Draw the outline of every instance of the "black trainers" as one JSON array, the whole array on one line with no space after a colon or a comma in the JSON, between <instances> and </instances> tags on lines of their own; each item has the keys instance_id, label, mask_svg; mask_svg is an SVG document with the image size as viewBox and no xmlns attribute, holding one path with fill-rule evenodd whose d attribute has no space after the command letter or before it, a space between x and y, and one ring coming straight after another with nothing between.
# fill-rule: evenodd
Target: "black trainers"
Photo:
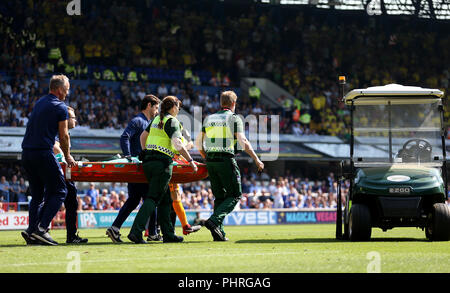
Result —
<instances>
[{"instance_id":1,"label":"black trainers","mask_svg":"<svg viewBox=\"0 0 450 293\"><path fill-rule=\"evenodd\" d=\"M41 243L25 231L22 231L21 234L24 239L25 240L27 245L37 245Z\"/></svg>"},{"instance_id":2,"label":"black trainers","mask_svg":"<svg viewBox=\"0 0 450 293\"><path fill-rule=\"evenodd\" d=\"M147 239L147 241L162 241L163 239L161 235L157 234L153 235L149 235Z\"/></svg>"},{"instance_id":3,"label":"black trainers","mask_svg":"<svg viewBox=\"0 0 450 293\"><path fill-rule=\"evenodd\" d=\"M182 236L178 236L176 234L173 238L169 238L169 239L163 237L163 243L178 243L183 242L184 238Z\"/></svg>"},{"instance_id":4,"label":"black trainers","mask_svg":"<svg viewBox=\"0 0 450 293\"><path fill-rule=\"evenodd\" d=\"M88 241L88 239L79 237L78 232L77 234L70 237L67 237L66 243L71 244L76 244L87 243Z\"/></svg>"},{"instance_id":5,"label":"black trainers","mask_svg":"<svg viewBox=\"0 0 450 293\"><path fill-rule=\"evenodd\" d=\"M30 235L33 237L41 243L43 244L55 246L59 244L54 240L52 238L49 234L48 231L48 229L43 231L39 228Z\"/></svg>"},{"instance_id":6,"label":"black trainers","mask_svg":"<svg viewBox=\"0 0 450 293\"><path fill-rule=\"evenodd\" d=\"M112 227L109 227L106 231L106 235L115 243L123 243L123 242L120 237L121 235L120 233L115 231Z\"/></svg>"},{"instance_id":7,"label":"black trainers","mask_svg":"<svg viewBox=\"0 0 450 293\"><path fill-rule=\"evenodd\" d=\"M147 244L147 242L141 237L143 236L139 237L131 233L128 235L128 239L133 242L137 244Z\"/></svg>"},{"instance_id":8,"label":"black trainers","mask_svg":"<svg viewBox=\"0 0 450 293\"><path fill-rule=\"evenodd\" d=\"M209 230L210 230L212 236L215 242L216 241L225 241L226 237L223 235L218 226L217 226L209 219L205 222L204 226Z\"/></svg>"},{"instance_id":9,"label":"black trainers","mask_svg":"<svg viewBox=\"0 0 450 293\"><path fill-rule=\"evenodd\" d=\"M224 239L214 238L214 241L228 241L230 240L226 237L222 238Z\"/></svg>"}]
</instances>

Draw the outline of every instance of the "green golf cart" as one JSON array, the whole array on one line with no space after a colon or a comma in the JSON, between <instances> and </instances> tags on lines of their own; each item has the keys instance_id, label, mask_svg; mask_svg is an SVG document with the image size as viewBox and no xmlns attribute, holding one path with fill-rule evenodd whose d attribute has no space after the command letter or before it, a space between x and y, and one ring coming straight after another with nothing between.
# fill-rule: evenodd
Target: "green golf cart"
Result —
<instances>
[{"instance_id":1,"label":"green golf cart","mask_svg":"<svg viewBox=\"0 0 450 293\"><path fill-rule=\"evenodd\" d=\"M446 204L447 196L447 176L446 159L443 98L445 94L440 90L392 84L388 85L352 90L343 97L343 101L349 108L351 117L350 138L350 159L341 163L338 185L338 200L336 230L336 238L354 241L370 241L372 228L378 227L385 231L397 227L418 227L425 231L426 238L433 241L450 241L450 207ZM347 180L351 184L345 197L345 202L341 203L342 185ZM342 95L345 79L341 79Z\"/></svg>"}]
</instances>

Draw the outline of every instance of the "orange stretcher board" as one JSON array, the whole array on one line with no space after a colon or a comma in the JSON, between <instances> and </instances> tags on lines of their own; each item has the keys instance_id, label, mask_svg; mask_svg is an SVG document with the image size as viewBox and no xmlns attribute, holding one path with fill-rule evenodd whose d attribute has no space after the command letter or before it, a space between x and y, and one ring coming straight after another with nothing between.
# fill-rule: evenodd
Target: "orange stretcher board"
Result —
<instances>
[{"instance_id":1,"label":"orange stretcher board","mask_svg":"<svg viewBox=\"0 0 450 293\"><path fill-rule=\"evenodd\" d=\"M64 175L67 180L83 182L118 182L141 183L149 183L144 173L142 163L130 162L80 162L75 166L69 169L65 163L61 163ZM170 183L185 183L198 181L208 177L207 169L205 164L197 162L195 162L199 170L194 174L192 167L184 160L180 158L175 158L174 163L172 177Z\"/></svg>"}]
</instances>

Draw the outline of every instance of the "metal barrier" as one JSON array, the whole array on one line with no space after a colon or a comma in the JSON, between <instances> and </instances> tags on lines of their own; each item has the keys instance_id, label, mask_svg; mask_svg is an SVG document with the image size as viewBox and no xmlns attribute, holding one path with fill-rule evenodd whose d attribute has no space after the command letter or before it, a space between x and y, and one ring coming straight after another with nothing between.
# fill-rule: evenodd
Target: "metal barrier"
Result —
<instances>
[{"instance_id":1,"label":"metal barrier","mask_svg":"<svg viewBox=\"0 0 450 293\"><path fill-rule=\"evenodd\" d=\"M11 203L7 202L2 202L2 204L0 208L4 210L5 212L12 211L17 211L18 209L18 203L16 202Z\"/></svg>"},{"instance_id":2,"label":"metal barrier","mask_svg":"<svg viewBox=\"0 0 450 293\"><path fill-rule=\"evenodd\" d=\"M18 211L28 211L29 202L19 202L17 203L18 205Z\"/></svg>"},{"instance_id":3,"label":"metal barrier","mask_svg":"<svg viewBox=\"0 0 450 293\"><path fill-rule=\"evenodd\" d=\"M5 212L12 211L28 211L29 202L1 202L0 210L1 209L5 211Z\"/></svg>"}]
</instances>

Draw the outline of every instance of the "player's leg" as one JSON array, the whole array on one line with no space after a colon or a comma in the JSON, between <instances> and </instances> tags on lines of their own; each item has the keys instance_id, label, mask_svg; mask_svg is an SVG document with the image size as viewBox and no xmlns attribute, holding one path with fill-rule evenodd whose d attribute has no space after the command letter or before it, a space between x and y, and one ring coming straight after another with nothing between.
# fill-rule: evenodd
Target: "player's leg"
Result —
<instances>
[{"instance_id":1,"label":"player's leg","mask_svg":"<svg viewBox=\"0 0 450 293\"><path fill-rule=\"evenodd\" d=\"M118 214L111 227L106 230L106 235L115 243L119 243L123 242L120 237L120 230L123 224L129 216L138 206L142 198L146 196L142 192L142 185L147 185L149 184L132 183L128 183L128 197L124 204L120 209Z\"/></svg>"},{"instance_id":2,"label":"player's leg","mask_svg":"<svg viewBox=\"0 0 450 293\"><path fill-rule=\"evenodd\" d=\"M170 212L170 220L173 227L175 229L177 217L177 214L173 207L173 202L171 199Z\"/></svg>"},{"instance_id":3,"label":"player's leg","mask_svg":"<svg viewBox=\"0 0 450 293\"><path fill-rule=\"evenodd\" d=\"M120 210L115 220L112 225L114 227L120 229L123 224L131 213L133 211L137 208L141 200L147 194L142 194L142 184L138 183L128 183L128 197L124 204ZM143 183L146 185L148 184Z\"/></svg>"},{"instance_id":4,"label":"player's leg","mask_svg":"<svg viewBox=\"0 0 450 293\"><path fill-rule=\"evenodd\" d=\"M196 232L202 227L198 225L192 226L188 223L186 213L181 201L181 195L179 189L179 185L177 184L169 184L170 192L171 193L172 205L173 209L178 217L182 226L184 236L185 235L187 235L191 233ZM175 223L172 224L175 226Z\"/></svg>"},{"instance_id":5,"label":"player's leg","mask_svg":"<svg viewBox=\"0 0 450 293\"><path fill-rule=\"evenodd\" d=\"M77 233L77 212L78 206L77 193L77 189L73 181L66 181L67 193L66 199L65 199L64 203L66 210L65 217L67 236L66 243L87 243L89 239L79 237Z\"/></svg>"}]
</instances>

